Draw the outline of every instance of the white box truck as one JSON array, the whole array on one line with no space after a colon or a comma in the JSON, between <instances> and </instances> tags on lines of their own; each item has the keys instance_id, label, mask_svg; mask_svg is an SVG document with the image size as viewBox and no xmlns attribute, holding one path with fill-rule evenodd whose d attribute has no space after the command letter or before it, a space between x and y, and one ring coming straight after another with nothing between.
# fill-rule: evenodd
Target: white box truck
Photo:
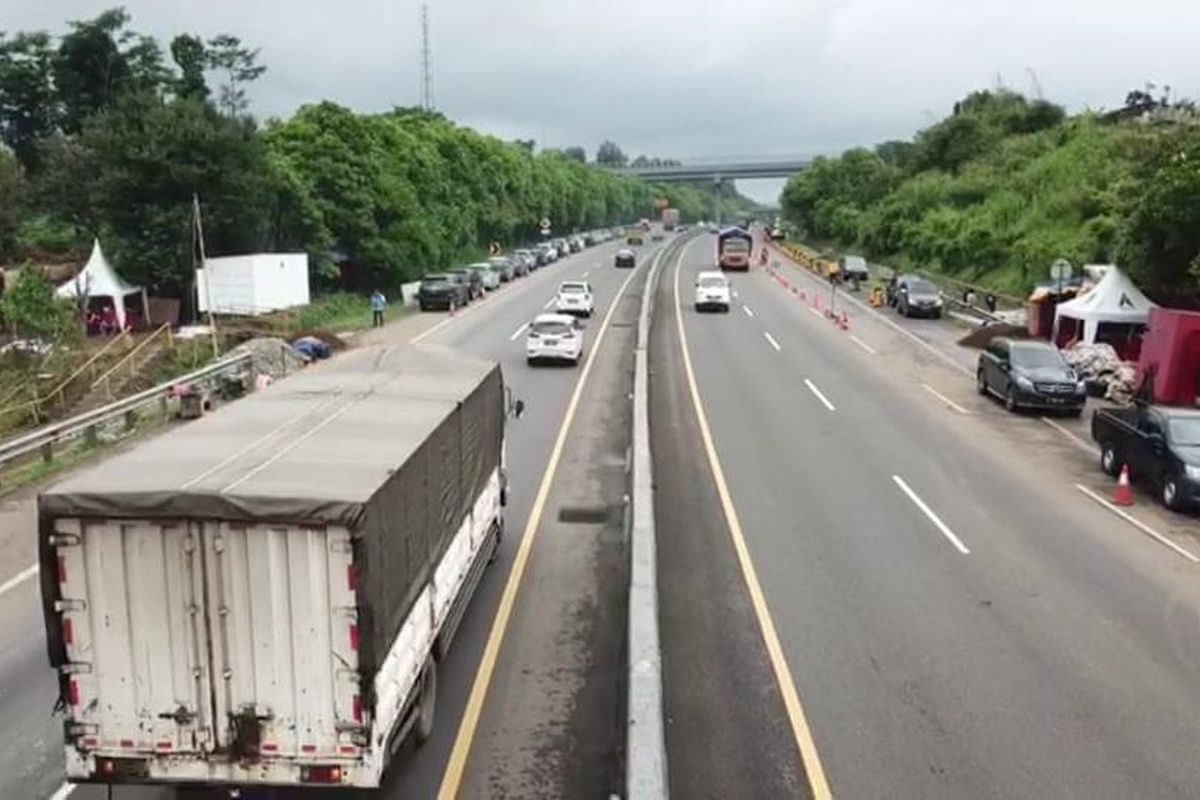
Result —
<instances>
[{"instance_id":1,"label":"white box truck","mask_svg":"<svg viewBox=\"0 0 1200 800\"><path fill-rule=\"evenodd\" d=\"M68 781L226 787L281 786L378 786L390 759L407 736L428 737L433 721L437 665L502 534L505 496L504 433L507 417L523 409L507 395L499 366L440 348L423 346L358 350L306 371L68 479L39 496L39 555L49 658L59 674Z\"/></svg>"}]
</instances>

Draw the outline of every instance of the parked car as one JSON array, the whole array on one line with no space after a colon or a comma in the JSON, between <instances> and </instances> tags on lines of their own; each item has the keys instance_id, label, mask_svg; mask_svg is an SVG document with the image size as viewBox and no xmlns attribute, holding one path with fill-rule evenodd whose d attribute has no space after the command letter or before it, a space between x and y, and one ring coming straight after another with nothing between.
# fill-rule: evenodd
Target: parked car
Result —
<instances>
[{"instance_id":1,"label":"parked car","mask_svg":"<svg viewBox=\"0 0 1200 800\"><path fill-rule=\"evenodd\" d=\"M532 271L537 269L540 264L537 256L532 249L524 249L513 250L513 256L522 260L525 264L527 271Z\"/></svg>"},{"instance_id":2,"label":"parked car","mask_svg":"<svg viewBox=\"0 0 1200 800\"><path fill-rule=\"evenodd\" d=\"M869 280L870 274L869 268L866 261L863 257L855 255L843 255L839 260L839 268L840 276L842 281L851 281L856 280L864 282Z\"/></svg>"},{"instance_id":3,"label":"parked car","mask_svg":"<svg viewBox=\"0 0 1200 800\"><path fill-rule=\"evenodd\" d=\"M1133 407L1097 409L1092 416L1091 435L1101 448L1101 468L1110 475L1118 476L1123 465L1128 465L1133 477L1150 485L1156 490L1163 505L1172 510L1193 506L1200 500L1200 409L1149 405L1138 405Z\"/></svg>"},{"instance_id":4,"label":"parked car","mask_svg":"<svg viewBox=\"0 0 1200 800\"><path fill-rule=\"evenodd\" d=\"M532 364L548 360L567 361L578 365L583 355L583 334L581 325L575 317L558 313L545 313L537 316L530 325L527 333L526 344L527 363Z\"/></svg>"},{"instance_id":5,"label":"parked car","mask_svg":"<svg viewBox=\"0 0 1200 800\"><path fill-rule=\"evenodd\" d=\"M586 232L582 238L584 246L589 247L593 246L599 242L599 240L595 232Z\"/></svg>"},{"instance_id":6,"label":"parked car","mask_svg":"<svg viewBox=\"0 0 1200 800\"><path fill-rule=\"evenodd\" d=\"M644 244L644 235L642 231L635 229L630 229L625 239L626 245L636 246L640 246Z\"/></svg>"},{"instance_id":7,"label":"parked car","mask_svg":"<svg viewBox=\"0 0 1200 800\"><path fill-rule=\"evenodd\" d=\"M502 280L509 281L527 273L527 270L522 262L508 256L495 256L488 259L488 262L494 266L503 269L503 275Z\"/></svg>"},{"instance_id":8,"label":"parked car","mask_svg":"<svg viewBox=\"0 0 1200 800\"><path fill-rule=\"evenodd\" d=\"M558 256L557 248L551 242L543 242L536 245L536 251L540 263L544 265L552 263L557 260Z\"/></svg>"},{"instance_id":9,"label":"parked car","mask_svg":"<svg viewBox=\"0 0 1200 800\"><path fill-rule=\"evenodd\" d=\"M903 276L897 280L894 292L894 306L899 314L906 317L922 316L936 318L942 317L943 303L939 291L934 284L919 276Z\"/></svg>"},{"instance_id":10,"label":"parked car","mask_svg":"<svg viewBox=\"0 0 1200 800\"><path fill-rule=\"evenodd\" d=\"M559 313L579 315L587 317L591 316L594 310L594 302L592 288L589 283L581 281L565 281L559 285L556 297L556 309Z\"/></svg>"},{"instance_id":11,"label":"parked car","mask_svg":"<svg viewBox=\"0 0 1200 800\"><path fill-rule=\"evenodd\" d=\"M571 253L580 252L584 249L584 244L582 238L578 236L572 236L567 239L567 245Z\"/></svg>"},{"instance_id":12,"label":"parked car","mask_svg":"<svg viewBox=\"0 0 1200 800\"><path fill-rule=\"evenodd\" d=\"M449 310L452 306L459 307L466 306L470 300L469 290L467 283L456 276L445 273L428 274L421 280L417 293L418 305L421 311L425 311L438 309Z\"/></svg>"},{"instance_id":13,"label":"parked car","mask_svg":"<svg viewBox=\"0 0 1200 800\"><path fill-rule=\"evenodd\" d=\"M626 248L621 248L616 253L614 257L614 266L618 268L634 268L636 265L636 259L633 251Z\"/></svg>"},{"instance_id":14,"label":"parked car","mask_svg":"<svg viewBox=\"0 0 1200 800\"><path fill-rule=\"evenodd\" d=\"M448 270L447 274L459 277L467 287L468 294L471 301L485 294L481 277L477 273L466 267L461 267Z\"/></svg>"},{"instance_id":15,"label":"parked car","mask_svg":"<svg viewBox=\"0 0 1200 800\"><path fill-rule=\"evenodd\" d=\"M1009 411L1027 408L1058 409L1076 416L1082 413L1087 397L1086 386L1054 345L1041 341L1012 340L1006 337L998 337L991 340L978 358L977 371L977 387L980 394L992 394L1001 399Z\"/></svg>"},{"instance_id":16,"label":"parked car","mask_svg":"<svg viewBox=\"0 0 1200 800\"><path fill-rule=\"evenodd\" d=\"M560 257L570 255L571 251L570 245L566 239L559 238L553 241Z\"/></svg>"},{"instance_id":17,"label":"parked car","mask_svg":"<svg viewBox=\"0 0 1200 800\"><path fill-rule=\"evenodd\" d=\"M484 289L488 291L493 291L499 288L500 284L499 274L493 270L488 262L479 262L469 265L468 269L478 273Z\"/></svg>"},{"instance_id":18,"label":"parked car","mask_svg":"<svg viewBox=\"0 0 1200 800\"><path fill-rule=\"evenodd\" d=\"M697 312L708 310L718 310L726 313L730 310L732 293L729 278L721 271L703 271L698 274L695 283L694 307Z\"/></svg>"}]
</instances>

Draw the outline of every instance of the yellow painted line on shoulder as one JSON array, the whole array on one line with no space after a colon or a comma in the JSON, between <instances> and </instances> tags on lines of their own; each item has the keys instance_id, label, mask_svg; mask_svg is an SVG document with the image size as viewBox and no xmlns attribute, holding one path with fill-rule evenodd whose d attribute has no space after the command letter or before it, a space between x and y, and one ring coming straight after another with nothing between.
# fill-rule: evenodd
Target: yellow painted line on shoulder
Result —
<instances>
[{"instance_id":1,"label":"yellow painted line on shoulder","mask_svg":"<svg viewBox=\"0 0 1200 800\"><path fill-rule=\"evenodd\" d=\"M567 436L596 357L599 352L614 312L626 289L639 268L630 272L613 298L571 396L536 495L507 581L503 590L463 714L438 793L439 800L454 800L458 795L479 720L521 583L546 503L562 454Z\"/></svg>"},{"instance_id":2,"label":"yellow painted line on shoulder","mask_svg":"<svg viewBox=\"0 0 1200 800\"><path fill-rule=\"evenodd\" d=\"M827 800L832 794L788 664L761 587L721 465L701 401L688 346L680 305L679 276L686 247L674 266L674 295L676 319L687 380L702 439L734 548L761 631L769 659L784 702L793 734L814 800Z\"/></svg>"}]
</instances>

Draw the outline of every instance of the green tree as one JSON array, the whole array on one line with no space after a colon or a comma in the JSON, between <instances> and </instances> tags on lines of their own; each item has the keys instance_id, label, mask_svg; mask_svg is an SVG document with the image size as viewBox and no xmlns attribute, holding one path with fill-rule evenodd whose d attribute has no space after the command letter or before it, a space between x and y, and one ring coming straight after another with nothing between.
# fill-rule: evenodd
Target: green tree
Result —
<instances>
[{"instance_id":1,"label":"green tree","mask_svg":"<svg viewBox=\"0 0 1200 800\"><path fill-rule=\"evenodd\" d=\"M37 339L50 343L56 343L72 340L80 334L74 318L74 309L71 302L57 297L52 283L41 269L28 264L20 269L16 279L0 297L0 314L11 332L20 338Z\"/></svg>"},{"instance_id":2,"label":"green tree","mask_svg":"<svg viewBox=\"0 0 1200 800\"><path fill-rule=\"evenodd\" d=\"M98 210L99 227L116 235L113 251L126 279L169 293L183 292L191 283L190 225L193 194L200 194L209 254L245 252L260 249L267 236L264 214L269 206L269 170L261 138L250 121L219 116L211 107L199 101L181 99L167 103L152 94L129 94L90 122L80 141L94 175L87 200Z\"/></svg>"},{"instance_id":3,"label":"green tree","mask_svg":"<svg viewBox=\"0 0 1200 800\"><path fill-rule=\"evenodd\" d=\"M603 166L610 167L624 167L627 163L627 157L618 145L613 142L606 140L598 147L596 154L596 163Z\"/></svg>"},{"instance_id":4,"label":"green tree","mask_svg":"<svg viewBox=\"0 0 1200 800\"><path fill-rule=\"evenodd\" d=\"M208 65L210 69L221 71L225 74L225 82L220 86L218 105L230 116L235 116L244 112L248 104L245 94L245 85L257 79L266 71L266 67L257 63L259 50L246 48L238 37L227 34L221 34L209 40L207 47Z\"/></svg>"},{"instance_id":5,"label":"green tree","mask_svg":"<svg viewBox=\"0 0 1200 800\"><path fill-rule=\"evenodd\" d=\"M118 43L130 18L123 8L113 8L103 12L93 20L70 22L71 31L60 39L53 66L54 81L58 96L63 108L62 128L72 134L80 132L88 117L113 103L125 86L131 75L130 66Z\"/></svg>"},{"instance_id":6,"label":"green tree","mask_svg":"<svg viewBox=\"0 0 1200 800\"><path fill-rule=\"evenodd\" d=\"M22 216L22 179L19 165L15 157L0 147L0 262L9 262L15 257L17 246L17 234Z\"/></svg>"},{"instance_id":7,"label":"green tree","mask_svg":"<svg viewBox=\"0 0 1200 800\"><path fill-rule=\"evenodd\" d=\"M54 131L59 121L60 111L53 79L53 64L54 54L49 35L44 32L18 33L10 40L0 34L0 139L11 148L26 170L34 171L38 168L37 142Z\"/></svg>"},{"instance_id":8,"label":"green tree","mask_svg":"<svg viewBox=\"0 0 1200 800\"><path fill-rule=\"evenodd\" d=\"M171 55L180 72L176 85L176 93L181 97L202 99L208 99L209 92L204 73L208 60L208 54L203 41L198 37L182 33L173 39L170 46Z\"/></svg>"},{"instance_id":9,"label":"green tree","mask_svg":"<svg viewBox=\"0 0 1200 800\"><path fill-rule=\"evenodd\" d=\"M562 152L565 156L581 163L586 163L587 159L585 148L578 146L566 147Z\"/></svg>"}]
</instances>

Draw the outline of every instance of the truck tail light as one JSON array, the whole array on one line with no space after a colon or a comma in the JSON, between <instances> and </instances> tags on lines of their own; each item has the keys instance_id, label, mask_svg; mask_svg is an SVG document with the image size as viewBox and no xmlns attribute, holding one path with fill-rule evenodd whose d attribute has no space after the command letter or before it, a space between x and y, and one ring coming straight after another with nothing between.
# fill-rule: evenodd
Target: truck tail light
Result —
<instances>
[{"instance_id":1,"label":"truck tail light","mask_svg":"<svg viewBox=\"0 0 1200 800\"><path fill-rule=\"evenodd\" d=\"M357 723L362 723L363 719L363 709L361 695L354 695L352 698L352 714L353 720Z\"/></svg>"},{"instance_id":2,"label":"truck tail light","mask_svg":"<svg viewBox=\"0 0 1200 800\"><path fill-rule=\"evenodd\" d=\"M342 770L340 766L336 765L315 765L302 768L301 773L301 782L310 783L334 784L341 782L342 774Z\"/></svg>"}]
</instances>

